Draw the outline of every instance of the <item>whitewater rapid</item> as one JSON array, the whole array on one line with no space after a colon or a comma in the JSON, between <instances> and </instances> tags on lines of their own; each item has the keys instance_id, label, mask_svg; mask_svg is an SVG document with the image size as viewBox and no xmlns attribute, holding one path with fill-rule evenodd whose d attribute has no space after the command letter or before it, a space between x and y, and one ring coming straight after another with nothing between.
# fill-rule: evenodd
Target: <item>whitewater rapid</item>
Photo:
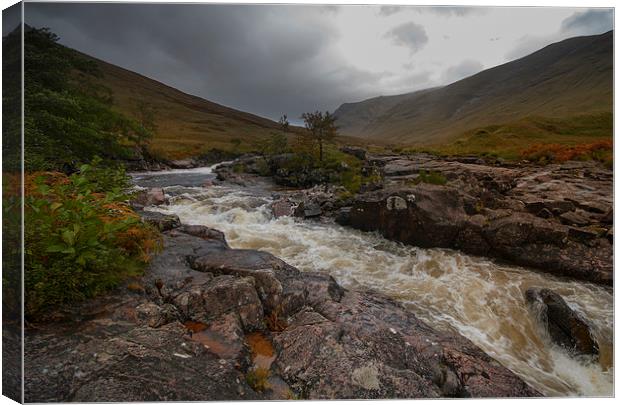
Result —
<instances>
[{"instance_id":1,"label":"whitewater rapid","mask_svg":"<svg viewBox=\"0 0 620 405\"><path fill-rule=\"evenodd\" d=\"M427 323L439 329L453 329L470 339L487 353L547 396L613 396L613 293L611 288L559 278L520 267L510 266L444 249L421 249L390 241L374 233L365 233L333 224L299 220L289 217L273 218L270 208L271 190L217 185L201 188L204 181L212 178L211 168L144 173L134 175L135 184L146 187L163 186L171 204L150 209L178 215L183 223L205 225L223 231L231 247L265 250L303 271L328 271L339 283L348 288L367 287L378 290L400 301ZM525 303L524 294L529 287L550 288L563 296L570 306L591 321L600 349L599 359L571 357L550 342Z\"/></svg>"}]
</instances>

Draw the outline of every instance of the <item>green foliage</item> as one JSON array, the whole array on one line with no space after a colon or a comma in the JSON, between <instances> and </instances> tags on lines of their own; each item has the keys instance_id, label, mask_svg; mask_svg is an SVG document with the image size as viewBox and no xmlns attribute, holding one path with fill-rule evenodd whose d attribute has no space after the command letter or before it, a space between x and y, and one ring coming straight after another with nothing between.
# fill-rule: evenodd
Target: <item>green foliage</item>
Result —
<instances>
[{"instance_id":1,"label":"green foliage","mask_svg":"<svg viewBox=\"0 0 620 405\"><path fill-rule=\"evenodd\" d=\"M279 132L277 133L271 133L267 139L258 139L255 143L255 148L261 155L265 156L269 156L281 154L288 152L290 149L288 143L288 137L283 133Z\"/></svg>"},{"instance_id":2,"label":"green foliage","mask_svg":"<svg viewBox=\"0 0 620 405\"><path fill-rule=\"evenodd\" d=\"M308 136L319 146L319 161L323 161L324 154L323 151L324 143L334 139L337 135L337 127L335 124L336 118L327 111L325 113L318 111L311 113L304 113L301 117L304 121L305 126L308 132Z\"/></svg>"},{"instance_id":3,"label":"green foliage","mask_svg":"<svg viewBox=\"0 0 620 405\"><path fill-rule=\"evenodd\" d=\"M124 191L130 186L129 178L127 175L123 166L114 167L102 166L102 159L97 156L95 156L91 163L82 165L79 170L80 183L86 187L86 192L109 192L116 196L122 196Z\"/></svg>"},{"instance_id":4,"label":"green foliage","mask_svg":"<svg viewBox=\"0 0 620 405\"><path fill-rule=\"evenodd\" d=\"M124 171L98 167L99 161L81 166L80 171L68 177L59 173L39 173L29 175L26 184L25 211L25 273L26 315L30 318L35 318L59 305L70 303L94 296L116 285L126 277L139 274L148 260L149 254L160 246L158 233L151 227L142 223L139 217L123 202L126 198L122 191Z\"/></svg>"},{"instance_id":5,"label":"green foliage","mask_svg":"<svg viewBox=\"0 0 620 405\"><path fill-rule=\"evenodd\" d=\"M286 114L283 114L280 118L278 122L282 131L284 132L288 132L290 128L290 124L288 120L288 118Z\"/></svg>"},{"instance_id":6,"label":"green foliage","mask_svg":"<svg viewBox=\"0 0 620 405\"><path fill-rule=\"evenodd\" d=\"M57 43L58 37L46 29L31 29L24 32L25 116L25 170L74 170L81 164L89 161L96 155L102 156L105 161L121 160L132 157L135 149L143 149L152 135L153 122L148 122L148 114L145 110L144 123L139 123L112 109L112 98L109 90L95 83L94 79L102 76L96 64L80 54ZM4 41L16 41L20 39L11 37Z\"/></svg>"}]
</instances>

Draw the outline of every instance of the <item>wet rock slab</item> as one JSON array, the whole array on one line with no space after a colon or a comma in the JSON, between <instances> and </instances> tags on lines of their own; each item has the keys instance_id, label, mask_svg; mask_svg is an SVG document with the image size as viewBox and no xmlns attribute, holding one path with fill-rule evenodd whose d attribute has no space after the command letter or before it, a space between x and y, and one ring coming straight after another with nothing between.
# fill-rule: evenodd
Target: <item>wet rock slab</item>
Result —
<instances>
[{"instance_id":1,"label":"wet rock slab","mask_svg":"<svg viewBox=\"0 0 620 405\"><path fill-rule=\"evenodd\" d=\"M599 351L598 343L594 339L587 321L571 308L569 306L560 295L548 289L529 288L526 292L526 299L531 306L537 311L545 329L549 334L553 342L575 354L597 355Z\"/></svg>"},{"instance_id":2,"label":"wet rock slab","mask_svg":"<svg viewBox=\"0 0 620 405\"><path fill-rule=\"evenodd\" d=\"M344 290L329 274L304 273L265 252L230 249L219 232L205 227L181 227L164 233L165 250L156 257L138 287L124 288L66 312L54 322L34 325L26 332L26 401L31 402L66 401L128 401L269 399L402 398L539 396L537 392L466 339L455 333L435 331L396 302L376 292ZM245 380L257 355L249 347L247 335L258 332L273 342L275 361L270 358L268 375L273 387L256 391Z\"/></svg>"}]
</instances>

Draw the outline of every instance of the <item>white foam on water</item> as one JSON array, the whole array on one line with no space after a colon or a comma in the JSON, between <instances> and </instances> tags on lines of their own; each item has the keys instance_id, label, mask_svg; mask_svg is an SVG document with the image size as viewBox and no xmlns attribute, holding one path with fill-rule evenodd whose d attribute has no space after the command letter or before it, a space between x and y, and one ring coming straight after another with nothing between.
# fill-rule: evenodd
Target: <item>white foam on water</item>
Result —
<instances>
[{"instance_id":1,"label":"white foam on water","mask_svg":"<svg viewBox=\"0 0 620 405\"><path fill-rule=\"evenodd\" d=\"M357 231L336 225L297 220L290 217L272 218L267 198L254 196L241 188L215 187L190 189L172 199L171 205L152 209L179 215L183 223L207 225L223 231L231 247L266 250L304 271L327 271L346 287L362 286L377 289L399 300L415 311L417 316L438 329L452 329L467 337L491 356L527 381L546 396L609 396L613 393L613 351L613 297L611 289L593 284L562 279L523 268L498 264L486 259L469 256L450 250L416 248L389 241L376 234ZM563 296L569 305L591 321L602 351L600 363L588 358L574 358L552 344L542 331L536 317L525 303L524 294L529 287L550 288Z\"/></svg>"}]
</instances>

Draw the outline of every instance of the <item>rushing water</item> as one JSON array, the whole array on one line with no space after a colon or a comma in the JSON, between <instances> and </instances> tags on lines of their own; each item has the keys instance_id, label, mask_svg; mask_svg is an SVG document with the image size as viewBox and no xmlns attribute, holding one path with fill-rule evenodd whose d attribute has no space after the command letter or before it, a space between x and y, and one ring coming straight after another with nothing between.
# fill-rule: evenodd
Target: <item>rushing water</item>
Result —
<instances>
[{"instance_id":1,"label":"rushing water","mask_svg":"<svg viewBox=\"0 0 620 405\"><path fill-rule=\"evenodd\" d=\"M421 249L389 241L374 233L364 233L337 225L297 220L290 217L273 218L269 206L271 199L269 190L231 186L201 187L205 180L212 178L210 168L136 174L135 183L142 186L163 186L171 199L171 205L157 208L161 212L177 214L183 223L207 225L223 231L231 247L266 250L302 270L328 271L345 287L365 286L380 290L410 307L418 317L439 329L453 329L470 339L487 353L548 396L609 396L613 394L613 293L610 288L558 278L516 266L510 266L444 249ZM547 287L562 295L570 306L590 320L600 347L599 359L571 357L548 340L523 298L528 287Z\"/></svg>"}]
</instances>

